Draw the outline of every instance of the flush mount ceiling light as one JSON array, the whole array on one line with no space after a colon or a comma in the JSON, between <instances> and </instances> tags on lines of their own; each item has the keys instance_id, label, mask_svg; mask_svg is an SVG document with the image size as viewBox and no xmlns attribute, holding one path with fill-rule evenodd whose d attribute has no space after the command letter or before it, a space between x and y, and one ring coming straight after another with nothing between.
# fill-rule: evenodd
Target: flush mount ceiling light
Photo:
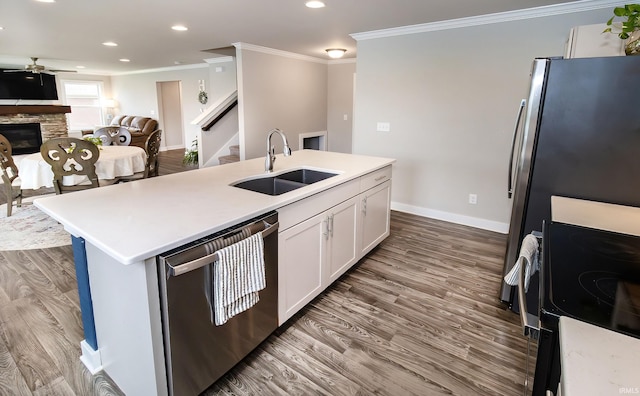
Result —
<instances>
[{"instance_id":1,"label":"flush mount ceiling light","mask_svg":"<svg viewBox=\"0 0 640 396\"><path fill-rule=\"evenodd\" d=\"M328 56L335 59L340 58L345 54L347 50L345 49L337 48L333 48L331 49L326 49Z\"/></svg>"},{"instance_id":2,"label":"flush mount ceiling light","mask_svg":"<svg viewBox=\"0 0 640 396\"><path fill-rule=\"evenodd\" d=\"M130 59L124 58L119 59L120 62L130 62Z\"/></svg>"},{"instance_id":3,"label":"flush mount ceiling light","mask_svg":"<svg viewBox=\"0 0 640 396\"><path fill-rule=\"evenodd\" d=\"M115 47L119 45L117 43L108 41L109 42L103 42L102 44L105 46Z\"/></svg>"},{"instance_id":4,"label":"flush mount ceiling light","mask_svg":"<svg viewBox=\"0 0 640 396\"><path fill-rule=\"evenodd\" d=\"M175 25L170 28L176 31L186 31L189 29L185 26L181 25Z\"/></svg>"},{"instance_id":5,"label":"flush mount ceiling light","mask_svg":"<svg viewBox=\"0 0 640 396\"><path fill-rule=\"evenodd\" d=\"M314 0L312 1L308 1L305 3L306 7L311 8L321 8L325 7L325 4L321 1Z\"/></svg>"}]
</instances>

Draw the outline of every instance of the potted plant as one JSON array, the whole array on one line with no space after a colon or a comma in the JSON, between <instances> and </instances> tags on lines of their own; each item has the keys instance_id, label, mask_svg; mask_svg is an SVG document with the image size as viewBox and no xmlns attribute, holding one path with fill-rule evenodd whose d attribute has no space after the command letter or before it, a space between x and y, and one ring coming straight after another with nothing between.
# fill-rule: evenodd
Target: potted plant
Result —
<instances>
[{"instance_id":1,"label":"potted plant","mask_svg":"<svg viewBox=\"0 0 640 396\"><path fill-rule=\"evenodd\" d=\"M628 4L623 7L615 7L613 12L614 16L610 18L607 22L608 27L602 32L608 32L617 34L621 40L628 40L625 44L625 51L626 55L636 55L640 54L640 4ZM617 17L623 18L621 21L613 21Z\"/></svg>"},{"instance_id":2,"label":"potted plant","mask_svg":"<svg viewBox=\"0 0 640 396\"><path fill-rule=\"evenodd\" d=\"M190 150L186 150L183 159L183 164L188 165L198 165L198 144L197 139L192 142L192 147Z\"/></svg>"}]
</instances>

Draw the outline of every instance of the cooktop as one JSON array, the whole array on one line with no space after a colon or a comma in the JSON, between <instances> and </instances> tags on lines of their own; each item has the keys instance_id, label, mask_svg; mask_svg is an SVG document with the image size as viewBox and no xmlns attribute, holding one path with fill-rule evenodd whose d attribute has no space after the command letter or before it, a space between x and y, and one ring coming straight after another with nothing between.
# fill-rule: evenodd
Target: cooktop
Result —
<instances>
[{"instance_id":1,"label":"cooktop","mask_svg":"<svg viewBox=\"0 0 640 396\"><path fill-rule=\"evenodd\" d=\"M546 228L543 243L544 255L542 271L544 280L541 290L542 316L544 326L544 315L564 315L636 337L640 337L640 237L561 223L551 223Z\"/></svg>"}]
</instances>

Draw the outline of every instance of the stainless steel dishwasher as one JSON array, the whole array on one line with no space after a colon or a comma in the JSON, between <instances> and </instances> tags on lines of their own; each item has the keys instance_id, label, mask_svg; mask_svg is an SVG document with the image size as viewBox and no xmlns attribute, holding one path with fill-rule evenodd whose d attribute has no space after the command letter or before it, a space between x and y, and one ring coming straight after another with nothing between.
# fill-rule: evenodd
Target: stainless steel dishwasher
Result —
<instances>
[{"instance_id":1,"label":"stainless steel dishwasher","mask_svg":"<svg viewBox=\"0 0 640 396\"><path fill-rule=\"evenodd\" d=\"M179 396L197 395L216 381L270 335L278 327L277 242L278 217L276 212L269 213L160 255L157 260L159 273L165 356L169 394ZM217 259L217 250L258 232L263 232L266 288L259 292L259 300L254 306L232 318L220 327L212 322L211 294L207 294L207 288L211 286L211 273L213 264Z\"/></svg>"}]
</instances>

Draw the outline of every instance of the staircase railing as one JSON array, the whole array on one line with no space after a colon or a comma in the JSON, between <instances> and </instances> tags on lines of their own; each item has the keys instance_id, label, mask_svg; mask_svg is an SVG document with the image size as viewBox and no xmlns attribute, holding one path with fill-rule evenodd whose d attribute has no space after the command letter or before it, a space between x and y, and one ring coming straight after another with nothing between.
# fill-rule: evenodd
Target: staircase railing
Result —
<instances>
[{"instance_id":1,"label":"staircase railing","mask_svg":"<svg viewBox=\"0 0 640 396\"><path fill-rule=\"evenodd\" d=\"M191 124L198 124L203 131L207 131L225 115L238 104L238 92L236 90L223 97L204 110L201 114L192 121Z\"/></svg>"},{"instance_id":2,"label":"staircase railing","mask_svg":"<svg viewBox=\"0 0 640 396\"><path fill-rule=\"evenodd\" d=\"M198 134L197 138L198 144L198 159L199 167L218 165L217 157L222 150L226 150L230 140L237 145L238 125L238 94L236 90L216 101L206 109L195 119L191 123L199 126L201 130Z\"/></svg>"}]
</instances>

